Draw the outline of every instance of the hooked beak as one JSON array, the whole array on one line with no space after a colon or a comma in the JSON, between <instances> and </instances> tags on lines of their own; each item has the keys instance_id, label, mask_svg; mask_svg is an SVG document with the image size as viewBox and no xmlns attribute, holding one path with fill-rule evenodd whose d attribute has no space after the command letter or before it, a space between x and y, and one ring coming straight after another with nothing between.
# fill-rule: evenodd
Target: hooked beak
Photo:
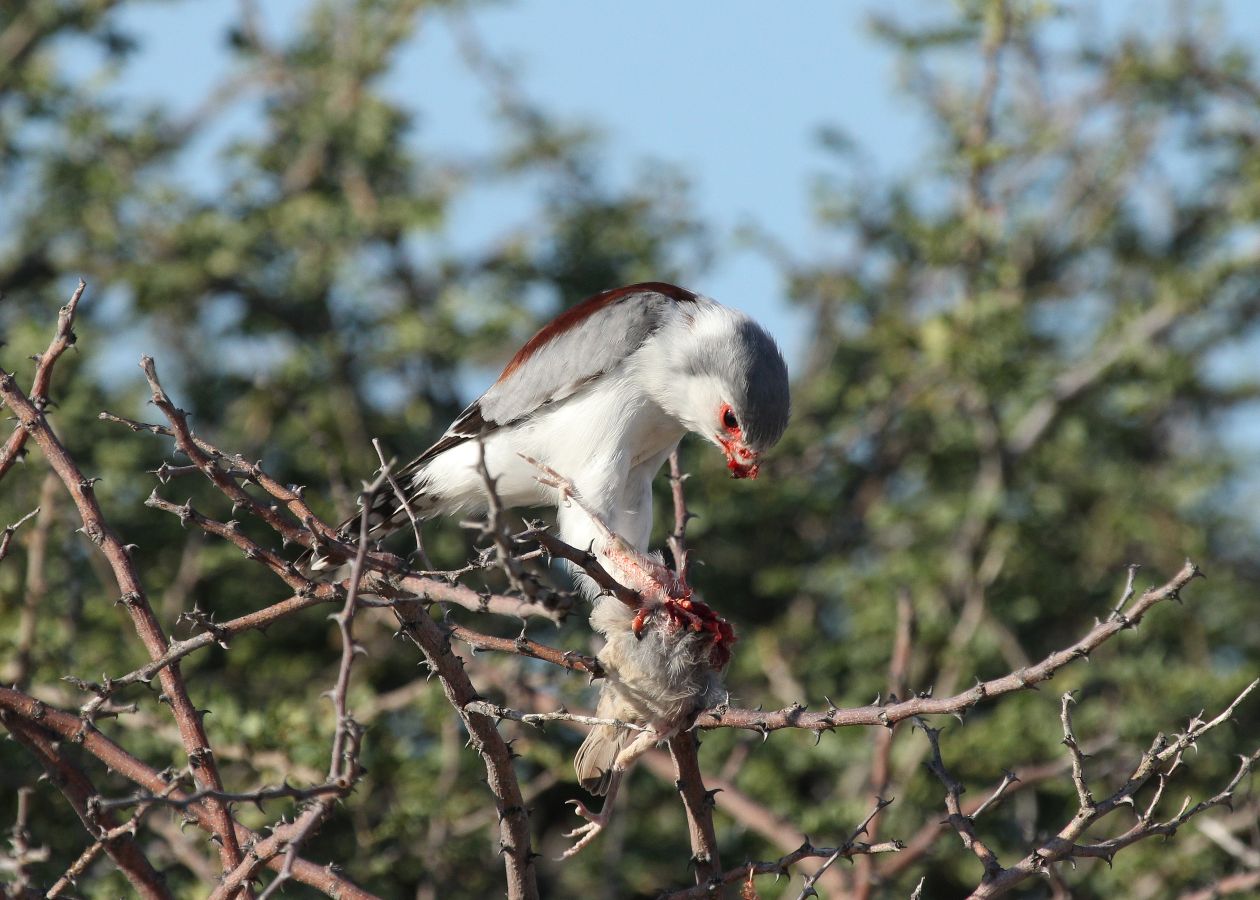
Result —
<instances>
[{"instance_id":1,"label":"hooked beak","mask_svg":"<svg viewBox=\"0 0 1260 900\"><path fill-rule=\"evenodd\" d=\"M755 479L759 472L759 455L737 440L719 439L727 459L727 467L734 479Z\"/></svg>"}]
</instances>

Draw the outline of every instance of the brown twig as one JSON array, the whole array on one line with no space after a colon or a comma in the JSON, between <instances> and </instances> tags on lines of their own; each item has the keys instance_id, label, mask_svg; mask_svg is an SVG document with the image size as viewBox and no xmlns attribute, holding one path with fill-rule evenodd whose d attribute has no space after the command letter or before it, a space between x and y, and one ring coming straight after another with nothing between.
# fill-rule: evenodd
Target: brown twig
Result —
<instances>
[{"instance_id":1,"label":"brown twig","mask_svg":"<svg viewBox=\"0 0 1260 900\"><path fill-rule=\"evenodd\" d=\"M0 395L30 433L72 497L83 523L83 532L106 556L120 591L120 599L151 658L158 659L167 652L168 640L149 603L129 550L106 521L94 493L93 480L85 477L64 446L52 431L42 413L21 390L11 374L0 369ZM222 790L220 777L199 712L191 701L177 663L162 669L159 678L180 729L183 746L202 786ZM222 866L228 871L239 865L242 857L229 810L216 801L207 800L207 812L214 821Z\"/></svg>"},{"instance_id":2,"label":"brown twig","mask_svg":"<svg viewBox=\"0 0 1260 900\"><path fill-rule=\"evenodd\" d=\"M706 790L698 758L699 742L695 732L689 729L677 732L667 743L675 766L676 778L675 786L681 796L686 814L696 882L702 884L720 875L722 869L713 817L716 793ZM684 584L688 583L690 561L686 543L686 527L689 519L683 483L686 476L682 473L677 448L669 456L671 490L673 499L674 525L669 538L669 544L678 578Z\"/></svg>"},{"instance_id":3,"label":"brown twig","mask_svg":"<svg viewBox=\"0 0 1260 900\"><path fill-rule=\"evenodd\" d=\"M558 623L567 617L569 609L568 605L550 606L521 597L479 592L465 585L418 575L389 576L375 577L375 570L370 576L370 593L405 600L420 598L433 602L450 603L475 612L483 612L516 618L539 617ZM367 564L370 568L374 564L370 558Z\"/></svg>"},{"instance_id":4,"label":"brown twig","mask_svg":"<svg viewBox=\"0 0 1260 900\"><path fill-rule=\"evenodd\" d=\"M158 805L178 809L184 809L197 804L207 798L213 798L229 803L248 803L258 805L271 801L283 799L301 801L317 799L344 791L344 786L333 780L308 787L297 787L286 784L280 786L259 788L255 790L238 792L199 790L171 795L170 791L157 795L144 791L128 796L113 798L98 798L96 805L103 810L109 810L148 805Z\"/></svg>"},{"instance_id":5,"label":"brown twig","mask_svg":"<svg viewBox=\"0 0 1260 900\"><path fill-rule=\"evenodd\" d=\"M602 718L571 713L565 710L542 713L527 713L483 700L474 700L465 705L465 711L478 714L500 720L506 719L520 722L541 729L549 722L567 722L591 726L609 726L636 731L644 731L648 730L645 726L615 719Z\"/></svg>"},{"instance_id":6,"label":"brown twig","mask_svg":"<svg viewBox=\"0 0 1260 900\"><path fill-rule=\"evenodd\" d=\"M430 668L439 678L448 700L459 713L469 734L470 743L483 759L487 775L487 782L494 796L499 815L500 847L506 867L508 896L514 900L532 900L539 896L528 822L528 815L513 766L511 751L496 728L494 719L468 709L468 705L480 699L470 681L460 660L453 654L448 640L423 604L398 602L394 607L403 632L420 648Z\"/></svg>"},{"instance_id":7,"label":"brown twig","mask_svg":"<svg viewBox=\"0 0 1260 900\"><path fill-rule=\"evenodd\" d=\"M696 883L702 885L719 876L722 870L713 818L716 793L706 790L698 759L699 744L694 731L687 730L679 732L669 739L668 748L674 763L676 776L675 787L681 796L687 819Z\"/></svg>"},{"instance_id":8,"label":"brown twig","mask_svg":"<svg viewBox=\"0 0 1260 900\"><path fill-rule=\"evenodd\" d=\"M690 888L664 892L658 896L658 900L701 900L712 897L722 886L740 881L750 882L756 876L769 874L778 877L791 874L790 867L804 859L813 858L851 858L858 855L896 852L901 849L900 843L895 841L871 844L854 840L838 847L815 847L807 837L805 842L797 849L773 861L748 862L738 867L726 870L703 883Z\"/></svg>"},{"instance_id":9,"label":"brown twig","mask_svg":"<svg viewBox=\"0 0 1260 900\"><path fill-rule=\"evenodd\" d=\"M95 694L95 698L84 705L81 711L86 718L92 718L108 699L123 687L140 683L147 684L164 669L200 649L214 645L226 647L233 636L252 630L264 630L281 619L315 605L334 602L343 598L344 593L340 585L318 585L310 592L293 596L257 611L220 623L213 622L212 617L197 609L182 616L207 630L185 640L171 642L168 651L160 657L122 676L108 678L102 683L91 682L68 676L64 679L82 690Z\"/></svg>"},{"instance_id":10,"label":"brown twig","mask_svg":"<svg viewBox=\"0 0 1260 900\"><path fill-rule=\"evenodd\" d=\"M871 823L881 811L894 801L880 797L876 799L875 807L864 822L854 830L847 841L827 856L821 866L806 878L798 898L800 900L818 896L815 886L828 869L842 856L846 855L846 849L855 846L857 839L867 833ZM899 840L891 841L892 849L900 851L905 845Z\"/></svg>"},{"instance_id":11,"label":"brown twig","mask_svg":"<svg viewBox=\"0 0 1260 900\"><path fill-rule=\"evenodd\" d=\"M411 525L416 545L415 552L426 569L433 569L433 565L425 551L421 527L413 509L410 499L392 474L392 461L387 462L384 452L379 439L373 438L372 445L377 454L380 465L380 471L385 472L389 484L394 495L405 512Z\"/></svg>"},{"instance_id":12,"label":"brown twig","mask_svg":"<svg viewBox=\"0 0 1260 900\"><path fill-rule=\"evenodd\" d=\"M980 838L976 832L972 818L964 813L961 802L963 787L946 767L941 752L939 742L940 730L933 728L919 718L915 720L928 738L931 748L928 768L941 782L945 789L945 803L948 823L958 834L964 846L974 854L984 867L984 880L988 881L1000 874L1003 870L995 854Z\"/></svg>"},{"instance_id":13,"label":"brown twig","mask_svg":"<svg viewBox=\"0 0 1260 900\"><path fill-rule=\"evenodd\" d=\"M912 645L915 620L913 603L908 592L902 589L897 598L897 623L889 665L886 687L887 696L891 699L904 695ZM875 806L872 817L867 824L867 836L873 841L878 839L882 808L881 799L887 794L891 781L891 753L896 725L874 730L869 786L870 797ZM854 900L866 900L870 896L873 862L870 857L863 856L855 861L854 874Z\"/></svg>"},{"instance_id":14,"label":"brown twig","mask_svg":"<svg viewBox=\"0 0 1260 900\"><path fill-rule=\"evenodd\" d=\"M1071 761L1073 783L1077 792L1080 807L1092 809L1096 804L1085 780L1084 767L1085 756L1076 740L1071 721L1070 705L1075 702L1071 691L1062 694L1060 716L1064 737L1062 743L1069 749Z\"/></svg>"},{"instance_id":15,"label":"brown twig","mask_svg":"<svg viewBox=\"0 0 1260 900\"><path fill-rule=\"evenodd\" d=\"M958 799L963 789L944 766L939 747L939 731L923 725L933 748L930 767L945 786L948 821L984 866L984 873L971 898L989 898L1003 895L1022 882L1044 872L1056 861L1098 857L1109 861L1125 846L1156 835L1172 836L1183 823L1209 809L1230 803L1238 787L1260 759L1260 749L1242 758L1237 772L1220 792L1193 805L1187 800L1176 815L1162 823L1154 820L1154 811L1169 776L1178 768L1184 752L1209 731L1231 718L1238 707L1260 684L1258 678L1241 691L1225 710L1209 721L1196 716L1185 730L1171 741L1159 734L1120 788L1103 800L1095 800L1085 782L1083 767L1084 754L1079 750L1068 714L1061 715L1080 807L1070 821L1054 836L1042 841L1021 860L1005 869L974 831L973 816L965 814ZM1154 777L1160 781L1155 797L1143 812L1138 812L1135 824L1117 836L1091 844L1079 841L1098 820L1123 807L1135 809L1134 794ZM1067 710L1070 700L1064 700L1060 709Z\"/></svg>"},{"instance_id":16,"label":"brown twig","mask_svg":"<svg viewBox=\"0 0 1260 900\"><path fill-rule=\"evenodd\" d=\"M341 541L333 528L310 512L297 489L282 485L256 465L236 456L230 471L219 468L215 462L229 457L209 442L192 434L182 414L162 391L160 405L170 409L170 415L178 415L170 428L103 413L100 418L121 423L132 429L175 438L182 452L196 454L196 468L236 505L244 508L274 529L284 541L308 546L317 541L326 549L333 546L348 559L353 559L358 548ZM516 617L537 616L560 622L567 614L569 608L563 604L546 605L518 597L480 593L464 585L410 572L402 560L392 554L369 551L363 565L373 593L412 599L418 597L459 605L469 610ZM148 505L171 512L215 535L234 542L249 556L257 556L296 590L310 582L297 568L272 551L267 551L238 532L233 522L221 523L200 514L188 504L174 505L153 495ZM301 527L292 523L269 504L260 503L237 482L238 478L251 480L296 516L303 515ZM156 392L161 390L151 359L146 358L146 374L150 374Z\"/></svg>"},{"instance_id":17,"label":"brown twig","mask_svg":"<svg viewBox=\"0 0 1260 900\"><path fill-rule=\"evenodd\" d=\"M687 509L684 487L684 482L689 475L682 473L678 450L676 446L669 456L669 474L674 516L674 526L668 539L668 545L673 556L675 571L682 583L690 584L690 556L686 543L686 529L688 521L695 516Z\"/></svg>"},{"instance_id":18,"label":"brown twig","mask_svg":"<svg viewBox=\"0 0 1260 900\"><path fill-rule=\"evenodd\" d=\"M897 702L844 709L832 708L822 712L810 713L798 704L776 711L767 711L732 708L706 711L698 718L698 726L702 728L733 727L754 730L764 734L784 728L795 728L823 731L838 727L858 725L883 725L887 727L915 716L962 713L984 700L1019 691L1031 689L1048 680L1060 669L1076 660L1086 658L1100 646L1124 630L1136 627L1150 610L1161 602L1177 597L1193 578L1201 575L1197 567L1188 559L1182 569L1162 586L1147 590L1125 611L1096 624L1087 634L1068 647L1051 653L1039 662L1024 669L978 683L971 689L953 696L940 698L921 696Z\"/></svg>"},{"instance_id":19,"label":"brown twig","mask_svg":"<svg viewBox=\"0 0 1260 900\"><path fill-rule=\"evenodd\" d=\"M134 839L133 831L125 829L115 834L117 824L109 812L97 808L94 801L98 793L84 772L70 762L59 750L56 744L42 728L9 711L0 712L0 721L20 744L30 752L45 770L49 778L61 791L93 838L103 843L103 849L126 877L137 894L147 900L166 900L171 896L165 885L164 878L153 868Z\"/></svg>"},{"instance_id":20,"label":"brown twig","mask_svg":"<svg viewBox=\"0 0 1260 900\"><path fill-rule=\"evenodd\" d=\"M602 588L631 609L639 609L643 604L642 598L637 592L622 585L606 572L591 551L581 551L553 538L542 529L532 529L527 535L538 542L554 556L558 556L576 564ZM518 454L542 473L534 479L544 486L554 488L561 504L572 504L581 510L609 548L624 543L624 539L614 532L604 518L586 502L570 480L550 466L525 454Z\"/></svg>"},{"instance_id":21,"label":"brown twig","mask_svg":"<svg viewBox=\"0 0 1260 900\"><path fill-rule=\"evenodd\" d=\"M15 522L5 527L0 534L0 562L7 556L12 538L17 529L27 521L39 514L41 508L37 507L25 515Z\"/></svg>"},{"instance_id":22,"label":"brown twig","mask_svg":"<svg viewBox=\"0 0 1260 900\"><path fill-rule=\"evenodd\" d=\"M484 612L520 618L533 615L557 621L565 615L561 607L544 605L519 597L479 592L465 585L419 575L390 575L396 557L374 561L370 552L364 565L367 569L378 563L381 569L363 573L372 594L409 600L420 598L457 605L474 612ZM206 516L187 503L177 504L153 494L145 501L147 506L167 512L237 546L247 558L261 562L289 586L304 596L322 596L322 601L344 600L345 588L341 587L334 596L327 596L332 589L329 585L315 582L304 574L290 561L263 547L243 533L236 521L221 522Z\"/></svg>"},{"instance_id":23,"label":"brown twig","mask_svg":"<svg viewBox=\"0 0 1260 900\"><path fill-rule=\"evenodd\" d=\"M714 797L721 795L720 811L744 828L761 836L781 852L790 852L799 847L801 832L795 823L775 812L746 793L726 773L710 775L706 778L707 794ZM655 750L645 755L644 760L649 771L663 783L673 784L677 776L675 766L667 753ZM825 873L819 883L828 892L827 896L839 896L843 885L833 867ZM733 756L730 761L738 764L738 757ZM732 773L738 767L732 766Z\"/></svg>"},{"instance_id":24,"label":"brown twig","mask_svg":"<svg viewBox=\"0 0 1260 900\"><path fill-rule=\"evenodd\" d=\"M192 434L185 412L174 405L159 381L152 357L143 356L140 364L151 391L151 401L163 413L170 425L169 430L158 426L145 426L157 433L163 433L175 438L178 448L216 487L236 504L248 510L251 514L265 522L285 538L309 547L319 540L337 542L336 530L316 516L304 500L300 487L281 485L265 473L259 465L238 457L232 461L233 465L249 473L249 477L278 502L278 506L262 503L244 490L238 482L219 467L218 461L227 458L221 451ZM345 558L353 558L356 549L349 546L344 554ZM297 525L282 515L281 509L302 525Z\"/></svg>"},{"instance_id":25,"label":"brown twig","mask_svg":"<svg viewBox=\"0 0 1260 900\"><path fill-rule=\"evenodd\" d=\"M24 721L56 735L67 742L79 746L115 772L156 796L162 796L170 787L170 776L147 765L100 732L89 722L74 714L52 708L35 698L16 690L0 687L0 709L12 714ZM378 900L374 895L360 888L331 868L303 860L294 865L294 877L303 883L343 900ZM280 836L279 843L262 845L260 835L235 823L235 836L238 842L271 852L266 865L276 870L282 863L274 858L282 848L285 835ZM187 811L203 830L214 833L217 821L209 809L211 797L188 806ZM179 792L172 790L170 797L179 798Z\"/></svg>"},{"instance_id":26,"label":"brown twig","mask_svg":"<svg viewBox=\"0 0 1260 900\"><path fill-rule=\"evenodd\" d=\"M317 803L307 809L291 822L284 822L272 827L267 837L258 839L250 845L250 856L224 879L210 896L208 900L224 900L247 887L256 874L257 870L264 866L283 872L287 864L292 878L310 884L309 871L304 874L303 869L309 869L310 863L289 862L287 848L301 843L313 830L323 818L322 806ZM333 874L329 866L322 869L327 878L324 882L313 885L333 897L341 898L344 894L336 892L343 890L339 884L330 888L323 885L333 885ZM371 896L356 888L353 896ZM287 853L283 861L279 858L281 853Z\"/></svg>"},{"instance_id":27,"label":"brown twig","mask_svg":"<svg viewBox=\"0 0 1260 900\"><path fill-rule=\"evenodd\" d=\"M1012 772L1005 772L997 788L987 798L964 801L962 808L963 814L974 820L980 815L1014 793L1031 788L1062 775L1068 770L1067 762L1058 761L1051 763L1022 767ZM941 836L947 832L949 825L947 819L924 824L906 843L904 851L886 859L876 870L876 877L884 883L919 862L932 848Z\"/></svg>"},{"instance_id":28,"label":"brown twig","mask_svg":"<svg viewBox=\"0 0 1260 900\"><path fill-rule=\"evenodd\" d=\"M389 468L386 464L372 484L366 486L362 496L359 537L356 555L352 564L344 605L340 613L332 616L338 627L342 645L342 651L336 680L330 695L336 723L331 748L327 784L336 787L337 791L314 797L314 802L294 821L292 833L284 836L284 857L276 876L260 896L259 900L268 900L294 877L294 866L303 843L321 827L337 801L352 792L360 777L359 752L363 730L348 709L349 682L356 654L361 648L355 643L353 629L364 571L370 528L370 514L375 497L389 478ZM226 900L232 896L233 883L248 885L264 860L255 847L256 862L247 861L227 878L211 896L211 900Z\"/></svg>"},{"instance_id":29,"label":"brown twig","mask_svg":"<svg viewBox=\"0 0 1260 900\"><path fill-rule=\"evenodd\" d=\"M543 527L539 526L530 528L516 537L518 541L537 543L552 557L566 560L582 569L600 588L631 608L636 608L642 604L642 599L637 592L621 584L602 566L595 554L572 546L552 534Z\"/></svg>"},{"instance_id":30,"label":"brown twig","mask_svg":"<svg viewBox=\"0 0 1260 900\"><path fill-rule=\"evenodd\" d=\"M106 851L111 843L127 836L133 836L137 833L140 821L150 808L150 804L142 804L128 821L111 829L106 830L99 834L94 842L86 848L45 894L45 900L52 900L74 887L78 880L101 853Z\"/></svg>"},{"instance_id":31,"label":"brown twig","mask_svg":"<svg viewBox=\"0 0 1260 900\"><path fill-rule=\"evenodd\" d=\"M34 794L34 788L25 786L18 789L16 815L10 834L11 854L6 857L0 856L0 871L10 872L13 879L12 884L17 896L23 896L34 887L28 867L33 864L46 861L50 855L48 847L32 847L30 843L31 837L29 822L31 799Z\"/></svg>"},{"instance_id":32,"label":"brown twig","mask_svg":"<svg viewBox=\"0 0 1260 900\"><path fill-rule=\"evenodd\" d=\"M42 412L47 406L53 371L57 360L75 341L73 325L77 307L86 287L86 283L81 278L68 303L60 309L54 337L45 352L37 356L36 369L29 397L34 407ZM4 477L23 452L30 431L24 424L20 424L0 449L0 480Z\"/></svg>"},{"instance_id":33,"label":"brown twig","mask_svg":"<svg viewBox=\"0 0 1260 900\"><path fill-rule=\"evenodd\" d=\"M445 627L453 637L467 644L475 650L493 650L545 661L572 671L580 671L589 674L592 680L606 676L603 667L595 657L571 651L563 651L528 639L521 635L514 639L486 635L456 623L447 623Z\"/></svg>"},{"instance_id":34,"label":"brown twig","mask_svg":"<svg viewBox=\"0 0 1260 900\"><path fill-rule=\"evenodd\" d=\"M484 443L479 441L476 470L482 479L487 502L487 514L484 522L472 527L478 527L483 536L489 536L493 548L494 562L506 576L511 592L548 607L557 605L558 595L544 586L538 578L525 567L515 541L507 523L506 512L497 489L498 478L492 475L486 465Z\"/></svg>"}]
</instances>

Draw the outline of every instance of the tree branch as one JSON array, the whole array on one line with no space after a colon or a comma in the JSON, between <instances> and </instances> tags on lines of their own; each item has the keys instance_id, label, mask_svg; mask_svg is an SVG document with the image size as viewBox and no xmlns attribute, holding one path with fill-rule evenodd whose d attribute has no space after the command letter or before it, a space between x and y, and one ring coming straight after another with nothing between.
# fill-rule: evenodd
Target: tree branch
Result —
<instances>
[{"instance_id":1,"label":"tree branch","mask_svg":"<svg viewBox=\"0 0 1260 900\"><path fill-rule=\"evenodd\" d=\"M461 661L452 652L449 641L421 602L398 602L393 606L402 630L421 650L430 668L439 678L448 700L459 713L469 734L470 743L482 758L486 768L488 784L494 795L499 816L500 848L506 866L508 895L513 900L533 900L539 896L528 822L529 817L512 763L512 752L496 728L494 719L470 709L468 705L481 699L469 680Z\"/></svg>"},{"instance_id":2,"label":"tree branch","mask_svg":"<svg viewBox=\"0 0 1260 900\"><path fill-rule=\"evenodd\" d=\"M106 521L94 493L94 480L86 478L63 445L52 431L42 413L17 385L13 375L0 369L0 396L19 418L23 428L32 434L44 455L72 497L83 523L83 532L105 555L117 582L123 604L151 659L159 659L167 652L168 641L148 601L130 552ZM222 785L200 714L190 699L181 673L176 663L163 669L158 675L179 727L184 748L202 786L222 790ZM242 858L229 810L216 801L207 800L207 812L214 821L222 866L228 871L238 866Z\"/></svg>"},{"instance_id":3,"label":"tree branch","mask_svg":"<svg viewBox=\"0 0 1260 900\"><path fill-rule=\"evenodd\" d=\"M0 720L17 741L27 748L45 770L50 780L60 789L93 839L103 844L104 850L127 878L138 895L149 900L166 900L171 896L165 885L164 878L154 869L135 841L133 832L128 828L116 833L117 824L112 815L95 804L97 793L89 778L60 753L55 742L38 726L5 709L0 712Z\"/></svg>"},{"instance_id":4,"label":"tree branch","mask_svg":"<svg viewBox=\"0 0 1260 900\"><path fill-rule=\"evenodd\" d=\"M697 724L702 728L734 727L754 730L764 734L784 728L795 728L824 731L839 727L857 725L883 725L887 727L915 716L963 713L983 700L1033 688L1053 677L1058 670L1076 660L1086 658L1100 646L1124 630L1136 627L1150 610L1160 603L1177 597L1193 578L1202 575L1197 567L1188 559L1182 569L1162 586L1146 590L1126 611L1113 614L1104 622L1099 622L1083 637L1070 646L1052 653L1036 664L1000 677L978 683L969 690L947 698L920 696L898 702L845 709L831 708L825 712L811 713L798 704L776 711L767 711L732 708L708 710L700 715Z\"/></svg>"},{"instance_id":5,"label":"tree branch","mask_svg":"<svg viewBox=\"0 0 1260 900\"><path fill-rule=\"evenodd\" d=\"M667 744L674 763L676 776L675 787L681 796L686 813L696 882L700 886L720 876L722 870L713 818L715 792L706 791L698 759L699 743L693 730L679 731Z\"/></svg>"},{"instance_id":6,"label":"tree branch","mask_svg":"<svg viewBox=\"0 0 1260 900\"><path fill-rule=\"evenodd\" d=\"M726 870L703 883L690 888L664 892L658 895L658 900L701 900L712 897L722 886L740 881L751 883L755 876L770 874L777 876L791 876L790 867L805 859L812 858L832 859L851 858L858 855L896 852L901 849L901 844L895 841L873 844L864 843L856 840L862 830L862 825L854 834L854 838L839 847L815 847L808 838L799 848L773 861L748 862L738 867Z\"/></svg>"},{"instance_id":7,"label":"tree branch","mask_svg":"<svg viewBox=\"0 0 1260 900\"><path fill-rule=\"evenodd\" d=\"M167 796L177 801L183 793L170 790L170 775L154 769L135 757L79 716L52 708L35 698L16 690L0 687L0 708L26 722L53 733L65 741L79 746L113 771L126 778L155 796ZM330 868L302 860L294 865L294 877L301 882L342 900L379 900L374 895L360 888ZM209 804L220 802L211 796L188 805L187 810L203 830L214 834L218 819L212 814ZM261 839L259 835L239 824L235 824L235 839L256 849ZM273 857L283 848L276 845L267 862L268 867L276 869L282 864ZM262 849L270 850L272 845L268 844Z\"/></svg>"},{"instance_id":8,"label":"tree branch","mask_svg":"<svg viewBox=\"0 0 1260 900\"><path fill-rule=\"evenodd\" d=\"M47 406L53 371L57 360L77 340L72 329L77 307L86 287L86 283L81 278L68 303L60 309L54 337L45 352L36 357L36 369L29 398L35 407L42 412ZM30 431L24 424L20 424L0 449L0 480L4 477L23 452Z\"/></svg>"}]
</instances>

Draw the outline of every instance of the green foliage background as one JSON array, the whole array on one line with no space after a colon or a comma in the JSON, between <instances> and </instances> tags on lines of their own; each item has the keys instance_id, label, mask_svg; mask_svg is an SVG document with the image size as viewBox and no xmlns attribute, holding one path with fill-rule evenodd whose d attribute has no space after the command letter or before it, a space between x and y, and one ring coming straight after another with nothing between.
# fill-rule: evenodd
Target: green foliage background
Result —
<instances>
[{"instance_id":1,"label":"green foliage background","mask_svg":"<svg viewBox=\"0 0 1260 900\"><path fill-rule=\"evenodd\" d=\"M1049 2L924 4L913 24L875 19L875 35L901 49L907 99L932 137L914 177L891 182L868 172L849 142L833 139L834 166L810 188L833 243L825 257L797 258L768 233L747 235L781 261L784 295L809 315L811 340L795 387L793 424L761 480L732 491L719 460L695 447L686 452L698 586L744 636L728 681L740 705L863 704L885 689L899 594L911 598L917 619L909 688L944 695L1064 646L1111 609L1130 561L1146 565L1140 585L1170 575L1189 554L1211 578L1045 690L984 705L944 732L946 762L977 793L1010 768L1062 758L1056 691L1079 689L1078 734L1106 743L1099 774L1200 710L1220 708L1260 670L1254 512L1236 500L1257 462L1231 450L1221 431L1257 413L1257 383L1221 361L1254 353L1259 312L1260 86L1253 54L1191 11L1173 31L1082 39ZM702 287L717 224L691 215L685 172L614 191L602 177L600 142L540 110L491 65L479 72L495 90L507 143L495 159L439 159L414 138L419 112L387 98L380 84L422 17L460 12L461 5L402 0L313 1L288 39L264 41L245 17L228 39L235 66L220 101L248 89L259 99L266 127L215 162L216 189L207 195L182 183L180 161L216 115L212 107L189 119L124 100L105 88L137 51L108 0L0 5L0 318L3 366L25 380L77 275L89 280L76 349L57 370L52 421L97 486L112 524L131 542L167 630L192 603L224 620L286 595L232 549L185 530L142 505L170 443L96 421L101 409L150 418L130 356L149 351L199 431L307 490L329 517L350 509L359 480L373 469L372 436L404 455L428 443L467 399L472 370L497 364L545 318L597 289L652 277ZM382 617L359 625L370 654L356 669L351 707L369 720L363 786L306 849L385 896L493 897L503 890L484 775L444 700ZM184 669L233 787L319 776L327 754L338 638L319 609L187 660ZM19 652L30 524L0 567L0 675L63 707L79 701L60 677L123 673L143 657L65 498L45 506L51 543L29 666ZM685 825L672 785L640 771L614 831L570 864L552 864L568 826L576 732L554 730L518 740L545 896L631 896L690 881ZM871 732L828 734L708 734L701 763L730 776L741 790L821 843L841 841L868 812ZM1076 897L1173 896L1238 866L1193 828L1166 845L1151 842L1061 873ZM471 255L442 250L451 203L466 192L494 185L535 185L545 214L525 233ZM1072 815L1076 794L1064 778L1030 789L980 822L982 832L1007 862ZM940 786L923 770L923 736L903 727L895 733L892 795L880 834L905 838L941 815ZM578 708L592 697L584 684L555 670L463 654L486 695L525 691ZM1253 703L1247 717L1211 737L1166 802L1218 787L1260 735ZM977 861L946 836L929 859L899 874L874 895L905 896L926 873L925 897L960 897L981 875ZM131 691L140 710L101 727L155 765L180 764L171 721L153 693ZM51 882L85 845L84 833L53 787L42 783L32 832L53 854L39 874ZM47 468L35 451L0 489L0 522L14 521L37 504ZM783 852L724 811L718 794L718 828L726 864ZM16 788L39 774L15 743L0 743L0 824L12 821ZM104 48L108 70L90 85L70 72L63 48L77 40ZM158 848L152 853L182 897L205 892L194 870ZM158 489L228 519L223 499L188 479ZM455 565L467 550L457 529L437 524L430 539L439 558ZM81 887L87 896L117 896L127 888L101 864ZM533 635L564 647L589 646L585 621ZM107 794L128 787L85 762Z\"/></svg>"}]
</instances>

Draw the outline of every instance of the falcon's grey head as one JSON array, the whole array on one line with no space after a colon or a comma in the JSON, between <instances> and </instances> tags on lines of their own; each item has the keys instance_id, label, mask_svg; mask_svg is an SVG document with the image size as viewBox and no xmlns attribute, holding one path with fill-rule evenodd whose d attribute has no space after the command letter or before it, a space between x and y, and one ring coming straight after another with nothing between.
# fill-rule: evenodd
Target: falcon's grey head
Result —
<instances>
[{"instance_id":1,"label":"falcon's grey head","mask_svg":"<svg viewBox=\"0 0 1260 900\"><path fill-rule=\"evenodd\" d=\"M723 449L733 478L756 478L760 457L778 442L787 427L790 410L790 395L787 368L776 343L760 325L742 313L714 304L698 312L692 326L694 336L684 366L688 426Z\"/></svg>"}]
</instances>

